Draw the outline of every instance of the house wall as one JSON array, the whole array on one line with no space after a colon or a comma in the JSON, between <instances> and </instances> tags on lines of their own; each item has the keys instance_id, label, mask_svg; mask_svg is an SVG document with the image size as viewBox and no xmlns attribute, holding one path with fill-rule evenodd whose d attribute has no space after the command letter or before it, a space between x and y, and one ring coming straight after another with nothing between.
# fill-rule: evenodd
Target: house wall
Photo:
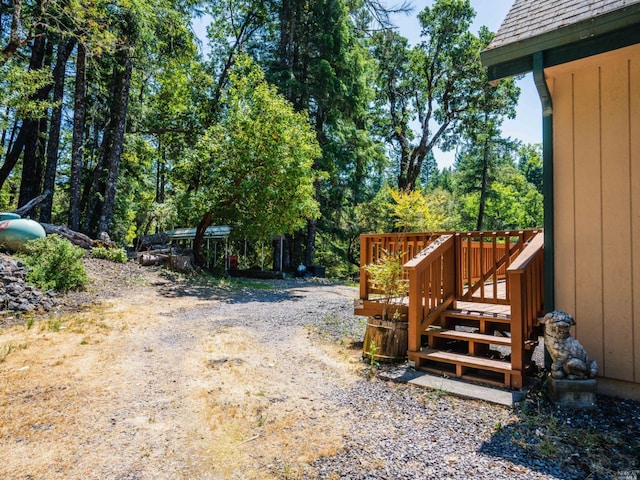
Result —
<instances>
[{"instance_id":1,"label":"house wall","mask_svg":"<svg viewBox=\"0 0 640 480\"><path fill-rule=\"evenodd\" d=\"M622 381L635 396L640 396L640 44L547 69L545 73L553 101L554 175L554 219L556 307L574 315L577 323L575 334L592 358L597 360L603 380L609 379L615 394Z\"/></svg>"}]
</instances>

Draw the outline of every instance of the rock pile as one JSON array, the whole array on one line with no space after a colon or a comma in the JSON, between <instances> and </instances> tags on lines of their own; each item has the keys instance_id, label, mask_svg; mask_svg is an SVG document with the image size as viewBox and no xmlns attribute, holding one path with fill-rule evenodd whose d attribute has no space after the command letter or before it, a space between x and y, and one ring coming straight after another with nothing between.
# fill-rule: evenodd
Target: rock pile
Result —
<instances>
[{"instance_id":1,"label":"rock pile","mask_svg":"<svg viewBox=\"0 0 640 480\"><path fill-rule=\"evenodd\" d=\"M0 309L5 311L20 312L47 311L51 310L55 304L54 292L42 293L36 288L28 284L25 279L26 275L26 269L22 263L7 255L0 255Z\"/></svg>"}]
</instances>

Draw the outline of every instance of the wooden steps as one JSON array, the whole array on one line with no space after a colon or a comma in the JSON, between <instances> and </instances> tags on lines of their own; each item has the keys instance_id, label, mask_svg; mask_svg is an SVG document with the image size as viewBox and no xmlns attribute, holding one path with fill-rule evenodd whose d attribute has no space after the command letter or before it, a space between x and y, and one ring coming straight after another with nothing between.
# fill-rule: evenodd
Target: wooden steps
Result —
<instances>
[{"instance_id":1,"label":"wooden steps","mask_svg":"<svg viewBox=\"0 0 640 480\"><path fill-rule=\"evenodd\" d=\"M511 318L507 310L498 311L484 310L482 305L478 305L476 309L458 309L444 311L437 323L430 326L422 332L423 348L418 352L409 352L409 358L416 364L414 368L482 383L510 388L512 384L512 375L522 373L513 371L509 358L510 354L511 340L509 335ZM495 357L505 358L500 360Z\"/></svg>"},{"instance_id":2,"label":"wooden steps","mask_svg":"<svg viewBox=\"0 0 640 480\"><path fill-rule=\"evenodd\" d=\"M480 343L511 347L511 341L510 337L483 334L436 327L431 326L426 332L428 336L439 338Z\"/></svg>"},{"instance_id":3,"label":"wooden steps","mask_svg":"<svg viewBox=\"0 0 640 480\"><path fill-rule=\"evenodd\" d=\"M411 352L410 357L415 363L416 368L447 376L454 376L462 379L509 388L511 387L511 376L513 372L510 362L462 354L429 349L419 352Z\"/></svg>"}]
</instances>

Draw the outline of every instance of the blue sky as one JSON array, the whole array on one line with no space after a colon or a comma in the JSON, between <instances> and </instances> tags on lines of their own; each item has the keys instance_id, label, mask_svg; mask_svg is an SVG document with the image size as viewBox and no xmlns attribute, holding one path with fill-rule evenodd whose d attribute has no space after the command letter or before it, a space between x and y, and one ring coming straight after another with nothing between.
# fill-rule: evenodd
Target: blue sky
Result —
<instances>
[{"instance_id":1,"label":"blue sky","mask_svg":"<svg viewBox=\"0 0 640 480\"><path fill-rule=\"evenodd\" d=\"M531 72L517 82L521 92L516 114L516 118L512 120L506 119L502 127L503 136L521 140L525 143L542 143L542 112L540 103ZM491 31L496 32L511 7L513 0L471 0L471 4L476 12L476 17L471 29L476 33L480 26L487 26ZM407 38L413 44L420 40L420 27L416 16L424 8L433 4L433 0L413 0L414 12L409 15L398 15L393 18L394 22L399 27L399 33ZM447 152L435 151L435 157L440 168L449 166L454 162L455 152ZM390 6L399 4L399 0L387 0L386 4Z\"/></svg>"}]
</instances>

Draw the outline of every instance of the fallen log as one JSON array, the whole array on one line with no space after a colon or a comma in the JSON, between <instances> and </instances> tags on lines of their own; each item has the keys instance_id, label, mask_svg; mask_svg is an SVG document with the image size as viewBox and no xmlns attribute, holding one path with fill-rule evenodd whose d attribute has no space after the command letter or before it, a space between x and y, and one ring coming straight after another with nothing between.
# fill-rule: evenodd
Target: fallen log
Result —
<instances>
[{"instance_id":1,"label":"fallen log","mask_svg":"<svg viewBox=\"0 0 640 480\"><path fill-rule=\"evenodd\" d=\"M151 248L155 245L165 245L169 243L169 239L168 235L164 232L160 232L155 234L149 235L143 235L134 239L134 243L136 251L138 251Z\"/></svg>"},{"instance_id":2,"label":"fallen log","mask_svg":"<svg viewBox=\"0 0 640 480\"><path fill-rule=\"evenodd\" d=\"M41 224L47 234L56 234L67 239L72 243L85 249L90 249L94 246L94 242L91 238L84 234L70 229L64 225L55 226L57 225L42 223Z\"/></svg>"},{"instance_id":3,"label":"fallen log","mask_svg":"<svg viewBox=\"0 0 640 480\"><path fill-rule=\"evenodd\" d=\"M167 255L150 254L144 253L139 258L139 262L141 266L151 266L163 264L165 263L168 257Z\"/></svg>"},{"instance_id":4,"label":"fallen log","mask_svg":"<svg viewBox=\"0 0 640 480\"><path fill-rule=\"evenodd\" d=\"M168 255L172 253L174 249L171 247L164 247L162 248L152 248L151 250L143 252L137 252L135 256L139 257L145 254L156 255Z\"/></svg>"},{"instance_id":5,"label":"fallen log","mask_svg":"<svg viewBox=\"0 0 640 480\"><path fill-rule=\"evenodd\" d=\"M16 213L22 217L38 205L48 197L51 193L48 189L44 193L32 199L21 207L13 211L12 213Z\"/></svg>"}]
</instances>

